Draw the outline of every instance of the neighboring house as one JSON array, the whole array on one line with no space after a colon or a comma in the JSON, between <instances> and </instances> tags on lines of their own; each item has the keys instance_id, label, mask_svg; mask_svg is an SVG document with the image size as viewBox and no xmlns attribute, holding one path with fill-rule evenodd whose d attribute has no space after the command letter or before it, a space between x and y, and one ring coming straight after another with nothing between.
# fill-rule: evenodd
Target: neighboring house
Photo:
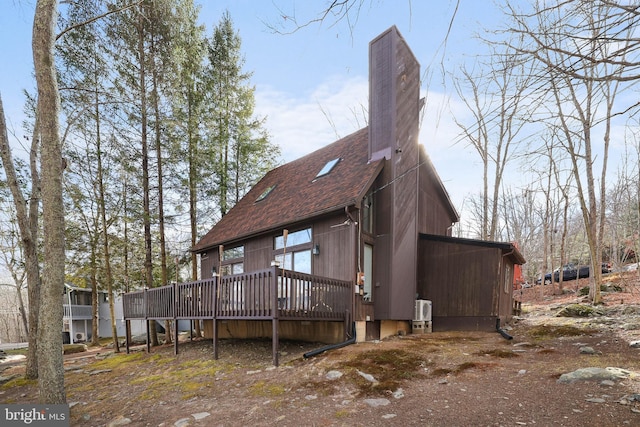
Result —
<instances>
[{"instance_id":1,"label":"neighboring house","mask_svg":"<svg viewBox=\"0 0 640 427\"><path fill-rule=\"evenodd\" d=\"M63 299L63 343L70 343L89 342L92 338L92 290L65 284ZM98 334L100 338L112 336L110 309L106 291L98 291L98 311L97 315L98 325ZM114 307L118 336L125 336L125 325L123 312L122 295L115 296ZM141 321L132 321L132 333L136 335L145 333L145 324Z\"/></svg>"},{"instance_id":2,"label":"neighboring house","mask_svg":"<svg viewBox=\"0 0 640 427\"><path fill-rule=\"evenodd\" d=\"M92 293L91 289L82 288L67 284L64 285L63 306L64 311L63 320L63 339L64 343L73 343L90 341L92 337ZM104 303L106 299L106 293L99 291L98 298L98 305Z\"/></svg>"},{"instance_id":3,"label":"neighboring house","mask_svg":"<svg viewBox=\"0 0 640 427\"><path fill-rule=\"evenodd\" d=\"M274 364L278 364L278 339L285 338L331 343L372 340L412 331L413 321L430 313L422 311L431 300L433 329L493 329L511 318L513 266L525 262L513 244L451 238L451 228L460 219L431 161L418 140L421 111L419 64L397 29L393 26L370 43L370 63L369 126L303 157L268 172L192 249L200 258L202 280L124 294L125 319L195 319L204 323L205 336L212 338L216 358L218 337L248 338L272 337Z\"/></svg>"}]
</instances>

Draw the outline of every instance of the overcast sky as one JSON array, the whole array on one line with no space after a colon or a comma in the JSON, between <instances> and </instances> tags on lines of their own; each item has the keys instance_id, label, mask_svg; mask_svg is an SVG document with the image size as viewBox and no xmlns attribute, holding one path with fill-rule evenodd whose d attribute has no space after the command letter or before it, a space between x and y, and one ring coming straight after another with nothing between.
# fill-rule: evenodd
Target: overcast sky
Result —
<instances>
[{"instance_id":1,"label":"overcast sky","mask_svg":"<svg viewBox=\"0 0 640 427\"><path fill-rule=\"evenodd\" d=\"M466 146L453 144L459 132L451 118L452 111L463 112L450 98L454 90L450 83L446 84L442 74L457 72L461 63L470 60L485 48L473 36L484 28L494 25L501 19L497 8L489 1L461 0L456 14L456 0L364 0L356 20L336 22L331 16L322 24L313 24L287 35L274 33L270 27L280 28L285 32L294 28L289 17L295 16L300 24L320 16L327 2L294 0L201 0L201 20L210 36L224 11L228 10L241 37L246 71L254 72L251 81L256 87L256 112L267 119L266 126L274 142L281 146L284 161L292 160L334 141L364 126L368 97L368 45L371 40L394 24L408 43L422 66L422 90L427 99L426 115L422 125L420 140L424 145L458 210L462 210L462 203L465 197L480 190L481 174L478 158ZM31 46L31 29L35 0L3 0L0 4L0 41L3 63L0 67L0 88L9 127L20 134L24 100L23 89L33 90Z\"/></svg>"}]
</instances>

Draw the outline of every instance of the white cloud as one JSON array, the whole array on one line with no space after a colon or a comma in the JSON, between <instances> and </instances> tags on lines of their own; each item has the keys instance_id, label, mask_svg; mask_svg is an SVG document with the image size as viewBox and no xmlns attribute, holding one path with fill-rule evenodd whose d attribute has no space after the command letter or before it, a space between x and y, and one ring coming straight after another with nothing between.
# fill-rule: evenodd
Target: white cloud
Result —
<instances>
[{"instance_id":1,"label":"white cloud","mask_svg":"<svg viewBox=\"0 0 640 427\"><path fill-rule=\"evenodd\" d=\"M271 87L256 87L256 114L267 117L266 127L271 135L272 141L281 147L283 160L287 162L299 158L366 126L366 110L368 102L368 80L364 77L357 76L349 79L335 77L327 79L317 87L310 90L308 94L301 96L279 91Z\"/></svg>"},{"instance_id":2,"label":"white cloud","mask_svg":"<svg viewBox=\"0 0 640 427\"><path fill-rule=\"evenodd\" d=\"M281 147L283 161L287 162L297 159L337 140L367 125L368 97L368 79L363 76L356 76L346 79L342 76L329 77L315 88L310 88L307 94L300 95L284 92L268 86L258 86L256 90L256 114L267 117L266 126L274 143ZM477 164L477 159L464 143L453 144L459 139L459 129L453 120L453 113L460 115L464 112L464 108L446 95L438 92L432 92L427 95L427 103L419 141L424 145L456 207L461 209L464 198L470 193L478 191L481 174L481 169Z\"/></svg>"}]
</instances>

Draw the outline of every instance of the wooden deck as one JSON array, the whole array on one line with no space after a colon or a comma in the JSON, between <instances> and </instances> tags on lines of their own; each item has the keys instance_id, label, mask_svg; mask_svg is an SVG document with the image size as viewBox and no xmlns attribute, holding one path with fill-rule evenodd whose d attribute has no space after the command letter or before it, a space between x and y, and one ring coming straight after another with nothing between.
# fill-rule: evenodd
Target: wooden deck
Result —
<instances>
[{"instance_id":1,"label":"wooden deck","mask_svg":"<svg viewBox=\"0 0 640 427\"><path fill-rule=\"evenodd\" d=\"M268 269L242 274L212 278L194 282L176 284L123 294L124 317L128 329L130 319L143 319L147 321L147 349L150 350L148 320L213 320L213 348L214 358L218 359L218 337L217 320L270 320L272 324L273 356L274 365L278 366L278 320L345 321L345 330L350 323L351 297L354 283L285 270L275 267ZM178 353L178 336L176 327L173 350ZM129 342L127 341L127 352L129 352Z\"/></svg>"}]
</instances>

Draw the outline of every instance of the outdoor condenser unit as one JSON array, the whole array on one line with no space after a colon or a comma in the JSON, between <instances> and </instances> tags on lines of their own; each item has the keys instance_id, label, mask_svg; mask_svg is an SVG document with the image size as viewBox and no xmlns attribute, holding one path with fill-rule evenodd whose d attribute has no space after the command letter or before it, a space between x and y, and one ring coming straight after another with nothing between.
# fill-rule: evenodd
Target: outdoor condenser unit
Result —
<instances>
[{"instance_id":1,"label":"outdoor condenser unit","mask_svg":"<svg viewBox=\"0 0 640 427\"><path fill-rule=\"evenodd\" d=\"M415 312L413 320L418 321L426 321L430 322L432 319L432 302L429 300L415 300Z\"/></svg>"},{"instance_id":2,"label":"outdoor condenser unit","mask_svg":"<svg viewBox=\"0 0 640 427\"><path fill-rule=\"evenodd\" d=\"M86 335L83 333L76 333L75 336L75 341L78 342L82 341L86 341Z\"/></svg>"}]
</instances>

